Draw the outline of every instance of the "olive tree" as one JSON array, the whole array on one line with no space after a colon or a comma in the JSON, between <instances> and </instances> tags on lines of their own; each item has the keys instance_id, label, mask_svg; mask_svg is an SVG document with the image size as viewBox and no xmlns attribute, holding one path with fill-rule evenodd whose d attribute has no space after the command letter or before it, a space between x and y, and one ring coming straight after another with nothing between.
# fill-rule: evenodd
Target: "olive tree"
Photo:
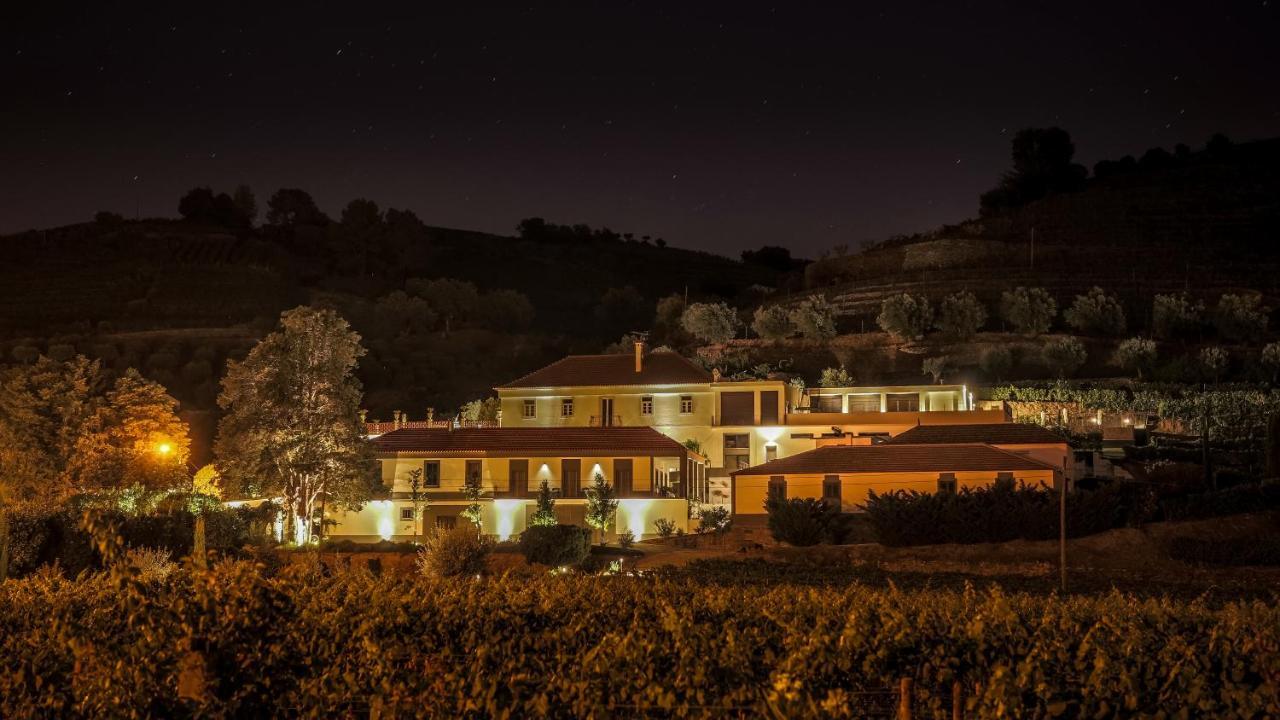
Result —
<instances>
[{"instance_id":1,"label":"olive tree","mask_svg":"<svg viewBox=\"0 0 1280 720\"><path fill-rule=\"evenodd\" d=\"M1059 337L1048 340L1042 348L1042 358L1046 366L1058 377L1065 377L1073 374L1083 365L1087 358L1087 352L1083 344L1079 339L1072 337Z\"/></svg>"},{"instance_id":2,"label":"olive tree","mask_svg":"<svg viewBox=\"0 0 1280 720\"><path fill-rule=\"evenodd\" d=\"M1156 338L1167 339L1184 337L1194 332L1199 327L1204 309L1203 302L1193 300L1184 293L1179 294L1158 294L1153 299L1151 332Z\"/></svg>"},{"instance_id":3,"label":"olive tree","mask_svg":"<svg viewBox=\"0 0 1280 720\"><path fill-rule=\"evenodd\" d=\"M1145 369L1149 369L1155 362L1157 354L1156 342L1147 338L1135 337L1123 341L1118 345L1112 360L1115 365L1135 372L1139 380L1141 380Z\"/></svg>"},{"instance_id":4,"label":"olive tree","mask_svg":"<svg viewBox=\"0 0 1280 720\"><path fill-rule=\"evenodd\" d=\"M688 306L682 314L681 325L688 332L700 340L709 343L723 343L735 338L740 323L734 310L726 304L722 303L695 303Z\"/></svg>"},{"instance_id":5,"label":"olive tree","mask_svg":"<svg viewBox=\"0 0 1280 720\"><path fill-rule=\"evenodd\" d=\"M1003 292L1001 296L1000 310L1002 319L1014 327L1017 332L1032 338L1049 330L1057 313L1057 303L1044 288L1035 287L1031 288L1019 286L1013 290Z\"/></svg>"},{"instance_id":6,"label":"olive tree","mask_svg":"<svg viewBox=\"0 0 1280 720\"><path fill-rule=\"evenodd\" d=\"M1102 288L1095 286L1083 295L1078 295L1070 308L1064 312L1064 318L1070 326L1083 333L1114 336L1124 333L1126 323L1123 308L1115 297L1107 294Z\"/></svg>"},{"instance_id":7,"label":"olive tree","mask_svg":"<svg viewBox=\"0 0 1280 720\"><path fill-rule=\"evenodd\" d=\"M901 293L884 299L881 306L881 311L877 318L877 323L881 329L901 340L910 340L922 338L930 326L933 315L932 308L926 298L905 293Z\"/></svg>"},{"instance_id":8,"label":"olive tree","mask_svg":"<svg viewBox=\"0 0 1280 720\"><path fill-rule=\"evenodd\" d=\"M968 340L985 324L988 314L985 307L971 291L961 291L945 297L940 306L935 327L949 337L960 340Z\"/></svg>"},{"instance_id":9,"label":"olive tree","mask_svg":"<svg viewBox=\"0 0 1280 720\"><path fill-rule=\"evenodd\" d=\"M835 324L836 311L823 295L815 294L797 304L790 316L791 323L806 339L824 340L833 337L838 333Z\"/></svg>"},{"instance_id":10,"label":"olive tree","mask_svg":"<svg viewBox=\"0 0 1280 720\"><path fill-rule=\"evenodd\" d=\"M758 336L764 339L776 341L783 339L793 334L795 330L791 320L792 314L785 308L779 305L757 307L753 315L752 328Z\"/></svg>"},{"instance_id":11,"label":"olive tree","mask_svg":"<svg viewBox=\"0 0 1280 720\"><path fill-rule=\"evenodd\" d=\"M1233 341L1245 341L1255 339L1266 332L1268 321L1267 315L1268 309L1261 306L1261 298L1257 295L1245 295L1223 294L1214 313L1214 325L1223 338Z\"/></svg>"}]
</instances>

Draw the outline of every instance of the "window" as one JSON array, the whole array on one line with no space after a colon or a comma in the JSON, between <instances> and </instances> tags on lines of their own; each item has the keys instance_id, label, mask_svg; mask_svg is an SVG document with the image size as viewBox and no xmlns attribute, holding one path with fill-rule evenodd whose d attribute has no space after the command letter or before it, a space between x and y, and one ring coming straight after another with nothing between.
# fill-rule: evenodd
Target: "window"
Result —
<instances>
[{"instance_id":1,"label":"window","mask_svg":"<svg viewBox=\"0 0 1280 720\"><path fill-rule=\"evenodd\" d=\"M457 516L448 515L450 516L442 515L436 517L435 526L440 529L450 530L456 527Z\"/></svg>"},{"instance_id":2,"label":"window","mask_svg":"<svg viewBox=\"0 0 1280 720\"><path fill-rule=\"evenodd\" d=\"M424 461L423 483L424 487L432 488L436 488L440 487L440 461Z\"/></svg>"},{"instance_id":3,"label":"window","mask_svg":"<svg viewBox=\"0 0 1280 720\"><path fill-rule=\"evenodd\" d=\"M693 411L693 397L689 395L680 396L680 413L685 414L691 414Z\"/></svg>"},{"instance_id":4,"label":"window","mask_svg":"<svg viewBox=\"0 0 1280 720\"><path fill-rule=\"evenodd\" d=\"M760 424L765 425L777 425L779 417L779 393L776 391L762 391L760 394Z\"/></svg>"},{"instance_id":5,"label":"window","mask_svg":"<svg viewBox=\"0 0 1280 720\"><path fill-rule=\"evenodd\" d=\"M723 450L725 467L730 470L742 469L750 466L750 436L746 434L726 434L723 438Z\"/></svg>"},{"instance_id":6,"label":"window","mask_svg":"<svg viewBox=\"0 0 1280 720\"><path fill-rule=\"evenodd\" d=\"M819 395L813 398L814 412L825 413L840 413L843 411L842 406L842 396L838 395Z\"/></svg>"},{"instance_id":7,"label":"window","mask_svg":"<svg viewBox=\"0 0 1280 720\"><path fill-rule=\"evenodd\" d=\"M955 493L957 490L957 482L954 473L940 473L938 480L938 493Z\"/></svg>"},{"instance_id":8,"label":"window","mask_svg":"<svg viewBox=\"0 0 1280 720\"><path fill-rule=\"evenodd\" d=\"M403 521L413 521L415 514L415 508L411 507L402 507L400 510L400 519Z\"/></svg>"},{"instance_id":9,"label":"window","mask_svg":"<svg viewBox=\"0 0 1280 720\"><path fill-rule=\"evenodd\" d=\"M999 488L1008 489L1012 490L1015 486L1015 480L1013 472L998 472L995 481L995 486Z\"/></svg>"},{"instance_id":10,"label":"window","mask_svg":"<svg viewBox=\"0 0 1280 720\"><path fill-rule=\"evenodd\" d=\"M477 486L481 485L482 475L482 461L478 460L467 460L465 464L465 475L466 481Z\"/></svg>"},{"instance_id":11,"label":"window","mask_svg":"<svg viewBox=\"0 0 1280 720\"><path fill-rule=\"evenodd\" d=\"M532 419L536 417L536 401L532 399L527 399L523 401L522 412L522 417L525 419Z\"/></svg>"},{"instance_id":12,"label":"window","mask_svg":"<svg viewBox=\"0 0 1280 720\"><path fill-rule=\"evenodd\" d=\"M574 416L574 400L571 398L565 398L561 400L561 411L560 413L562 418L568 418Z\"/></svg>"},{"instance_id":13,"label":"window","mask_svg":"<svg viewBox=\"0 0 1280 720\"><path fill-rule=\"evenodd\" d=\"M772 500L782 500L786 499L787 484L785 476L777 475L770 476L768 486L768 498Z\"/></svg>"},{"instance_id":14,"label":"window","mask_svg":"<svg viewBox=\"0 0 1280 720\"><path fill-rule=\"evenodd\" d=\"M770 462L777 459L778 451L777 445L771 444L765 446L765 461Z\"/></svg>"},{"instance_id":15,"label":"window","mask_svg":"<svg viewBox=\"0 0 1280 720\"><path fill-rule=\"evenodd\" d=\"M880 412L881 408L880 394L850 394L848 397L848 410L851 413L864 412Z\"/></svg>"},{"instance_id":16,"label":"window","mask_svg":"<svg viewBox=\"0 0 1280 720\"><path fill-rule=\"evenodd\" d=\"M652 396L645 396L641 398L641 414L647 416L653 415L653 409L654 405ZM683 408L681 412L684 412Z\"/></svg>"},{"instance_id":17,"label":"window","mask_svg":"<svg viewBox=\"0 0 1280 720\"><path fill-rule=\"evenodd\" d=\"M842 501L841 494L841 483L839 475L825 475L823 482L823 500L837 508L841 506Z\"/></svg>"},{"instance_id":18,"label":"window","mask_svg":"<svg viewBox=\"0 0 1280 720\"><path fill-rule=\"evenodd\" d=\"M919 411L919 394L915 393L886 394L886 410L890 412L912 412Z\"/></svg>"}]
</instances>

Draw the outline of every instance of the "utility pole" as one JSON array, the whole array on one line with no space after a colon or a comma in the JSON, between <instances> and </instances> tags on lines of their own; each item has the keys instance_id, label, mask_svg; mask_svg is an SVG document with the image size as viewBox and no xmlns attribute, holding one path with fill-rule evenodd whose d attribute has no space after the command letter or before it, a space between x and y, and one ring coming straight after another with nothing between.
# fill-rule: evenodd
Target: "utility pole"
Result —
<instances>
[{"instance_id":1,"label":"utility pole","mask_svg":"<svg viewBox=\"0 0 1280 720\"><path fill-rule=\"evenodd\" d=\"M1059 479L1059 504L1060 526L1059 549L1060 575L1060 591L1065 594L1067 586L1066 543L1067 532L1066 527L1066 492L1067 480L1064 473Z\"/></svg>"},{"instance_id":2,"label":"utility pole","mask_svg":"<svg viewBox=\"0 0 1280 720\"><path fill-rule=\"evenodd\" d=\"M1030 269L1034 271L1035 249L1035 227L1032 227L1030 233Z\"/></svg>"}]
</instances>

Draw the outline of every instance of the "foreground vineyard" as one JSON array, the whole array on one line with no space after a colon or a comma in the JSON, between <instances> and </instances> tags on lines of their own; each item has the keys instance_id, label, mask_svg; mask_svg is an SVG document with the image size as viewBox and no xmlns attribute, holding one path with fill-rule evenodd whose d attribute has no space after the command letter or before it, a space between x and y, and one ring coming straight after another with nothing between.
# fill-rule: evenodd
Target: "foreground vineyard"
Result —
<instances>
[{"instance_id":1,"label":"foreground vineyard","mask_svg":"<svg viewBox=\"0 0 1280 720\"><path fill-rule=\"evenodd\" d=\"M859 691L890 686L907 676L924 688L963 683L971 717L1164 716L1259 717L1280 714L1280 609L1270 602L1208 604L1118 596L1058 598L994 592L896 591L853 585L841 589L776 585L720 587L686 579L553 577L472 579L448 582L292 567L272 576L244 562L222 564L207 572L178 571L163 580L102 576L74 582L45 576L0 584L0 716L188 716L363 715L372 707L395 708L396 714L447 717L774 715L778 717L859 716ZM949 697L920 698L917 717L950 716Z\"/></svg>"}]
</instances>

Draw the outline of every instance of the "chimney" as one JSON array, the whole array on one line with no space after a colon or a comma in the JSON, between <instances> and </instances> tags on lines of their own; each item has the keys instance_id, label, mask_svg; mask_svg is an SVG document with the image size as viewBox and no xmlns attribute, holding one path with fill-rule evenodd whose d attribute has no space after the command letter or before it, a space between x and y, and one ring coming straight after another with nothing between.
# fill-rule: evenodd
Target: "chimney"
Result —
<instances>
[{"instance_id":1,"label":"chimney","mask_svg":"<svg viewBox=\"0 0 1280 720\"><path fill-rule=\"evenodd\" d=\"M643 360L645 347L645 343L641 339L634 342L635 351L635 372L638 374L642 372L643 366Z\"/></svg>"},{"instance_id":2,"label":"chimney","mask_svg":"<svg viewBox=\"0 0 1280 720\"><path fill-rule=\"evenodd\" d=\"M393 414L393 427L398 428L402 425L402 411L396 409Z\"/></svg>"},{"instance_id":3,"label":"chimney","mask_svg":"<svg viewBox=\"0 0 1280 720\"><path fill-rule=\"evenodd\" d=\"M712 382L717 383L721 381L721 373L718 367L717 368L713 368L712 373Z\"/></svg>"},{"instance_id":4,"label":"chimney","mask_svg":"<svg viewBox=\"0 0 1280 720\"><path fill-rule=\"evenodd\" d=\"M433 422L434 418L434 407L428 407L426 415L428 423Z\"/></svg>"}]
</instances>

